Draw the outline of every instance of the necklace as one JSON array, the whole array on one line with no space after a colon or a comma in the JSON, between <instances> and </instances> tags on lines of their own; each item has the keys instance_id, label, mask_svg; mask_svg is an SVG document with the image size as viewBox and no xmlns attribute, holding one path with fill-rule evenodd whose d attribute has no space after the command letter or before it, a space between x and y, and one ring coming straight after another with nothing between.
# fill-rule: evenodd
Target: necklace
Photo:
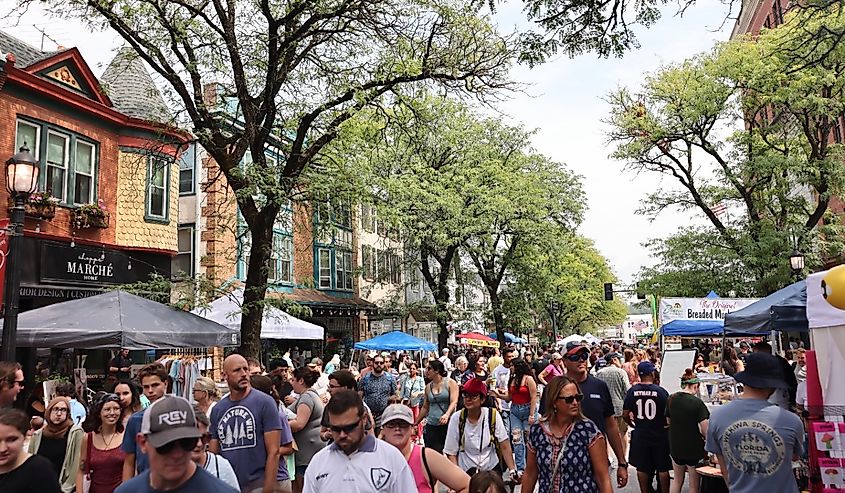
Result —
<instances>
[{"instance_id":1,"label":"necklace","mask_svg":"<svg viewBox=\"0 0 845 493\"><path fill-rule=\"evenodd\" d=\"M100 432L99 434L100 434L102 440L105 445L105 450L110 450L111 447L110 447L113 440L118 433L116 432L112 433L110 437L107 442L104 432Z\"/></svg>"}]
</instances>

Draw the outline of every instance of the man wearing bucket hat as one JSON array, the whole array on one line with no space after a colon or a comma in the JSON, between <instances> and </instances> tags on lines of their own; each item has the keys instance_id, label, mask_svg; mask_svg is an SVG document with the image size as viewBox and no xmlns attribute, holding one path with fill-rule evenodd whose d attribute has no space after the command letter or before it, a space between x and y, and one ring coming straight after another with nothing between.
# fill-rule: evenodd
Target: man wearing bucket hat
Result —
<instances>
[{"instance_id":1,"label":"man wearing bucket hat","mask_svg":"<svg viewBox=\"0 0 845 493\"><path fill-rule=\"evenodd\" d=\"M792 470L792 461L803 454L803 424L798 416L767 401L772 393L788 386L779 362L775 357L764 352L756 352L748 355L745 371L737 373L734 378L745 386L741 398L728 403L714 410L710 418L706 442L706 451L716 454L722 474L731 493L741 493L763 491L776 491L780 493L797 493L798 489Z\"/></svg>"},{"instance_id":2,"label":"man wearing bucket hat","mask_svg":"<svg viewBox=\"0 0 845 493\"><path fill-rule=\"evenodd\" d=\"M214 493L231 493L237 491L196 465L191 458L201 434L196 424L196 419L192 406L186 399L176 396L167 396L152 403L144 414L137 440L149 460L149 468L137 476L125 482L116 489L116 493L151 493L155 491L175 491Z\"/></svg>"}]
</instances>

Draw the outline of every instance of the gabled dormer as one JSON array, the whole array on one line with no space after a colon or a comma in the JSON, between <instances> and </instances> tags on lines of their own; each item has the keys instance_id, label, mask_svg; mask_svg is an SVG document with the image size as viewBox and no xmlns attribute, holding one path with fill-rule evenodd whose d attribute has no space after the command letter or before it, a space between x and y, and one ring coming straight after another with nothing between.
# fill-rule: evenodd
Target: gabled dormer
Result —
<instances>
[{"instance_id":1,"label":"gabled dormer","mask_svg":"<svg viewBox=\"0 0 845 493\"><path fill-rule=\"evenodd\" d=\"M112 102L101 89L97 79L77 48L70 48L54 52L45 58L42 58L23 68L23 70L70 90L76 92L105 106L112 107Z\"/></svg>"}]
</instances>

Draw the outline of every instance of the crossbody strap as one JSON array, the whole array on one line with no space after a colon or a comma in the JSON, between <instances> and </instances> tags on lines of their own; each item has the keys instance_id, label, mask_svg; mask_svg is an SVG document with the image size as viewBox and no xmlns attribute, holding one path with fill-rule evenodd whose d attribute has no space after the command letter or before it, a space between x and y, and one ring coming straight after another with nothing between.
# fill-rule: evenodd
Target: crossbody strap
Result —
<instances>
[{"instance_id":1,"label":"crossbody strap","mask_svg":"<svg viewBox=\"0 0 845 493\"><path fill-rule=\"evenodd\" d=\"M91 458L91 452L93 445L93 439L94 435L93 432L89 432L88 437L86 455L85 463L86 471L85 475L90 481L91 466L90 462Z\"/></svg>"},{"instance_id":2,"label":"crossbody strap","mask_svg":"<svg viewBox=\"0 0 845 493\"><path fill-rule=\"evenodd\" d=\"M431 487L432 491L435 491L435 485L436 481L431 472L428 462L426 454L426 447L422 446L420 451L422 460L424 467L429 479L429 483Z\"/></svg>"}]
</instances>

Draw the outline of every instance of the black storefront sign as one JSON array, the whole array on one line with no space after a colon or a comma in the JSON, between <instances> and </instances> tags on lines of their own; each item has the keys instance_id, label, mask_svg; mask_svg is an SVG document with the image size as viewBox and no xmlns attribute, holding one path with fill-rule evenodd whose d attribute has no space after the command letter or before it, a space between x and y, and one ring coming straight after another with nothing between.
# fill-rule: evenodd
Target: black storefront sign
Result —
<instances>
[{"instance_id":1,"label":"black storefront sign","mask_svg":"<svg viewBox=\"0 0 845 493\"><path fill-rule=\"evenodd\" d=\"M129 282L126 274L130 272L129 265L129 257L121 252L103 249L98 249L77 245L73 247L65 244L49 242L43 242L41 246L41 280L47 282L71 282L75 284L109 285L125 283Z\"/></svg>"},{"instance_id":2,"label":"black storefront sign","mask_svg":"<svg viewBox=\"0 0 845 493\"><path fill-rule=\"evenodd\" d=\"M87 298L104 292L103 290L97 289L78 289L61 287L43 286L20 286L20 297L47 299L57 299L66 300Z\"/></svg>"}]
</instances>

